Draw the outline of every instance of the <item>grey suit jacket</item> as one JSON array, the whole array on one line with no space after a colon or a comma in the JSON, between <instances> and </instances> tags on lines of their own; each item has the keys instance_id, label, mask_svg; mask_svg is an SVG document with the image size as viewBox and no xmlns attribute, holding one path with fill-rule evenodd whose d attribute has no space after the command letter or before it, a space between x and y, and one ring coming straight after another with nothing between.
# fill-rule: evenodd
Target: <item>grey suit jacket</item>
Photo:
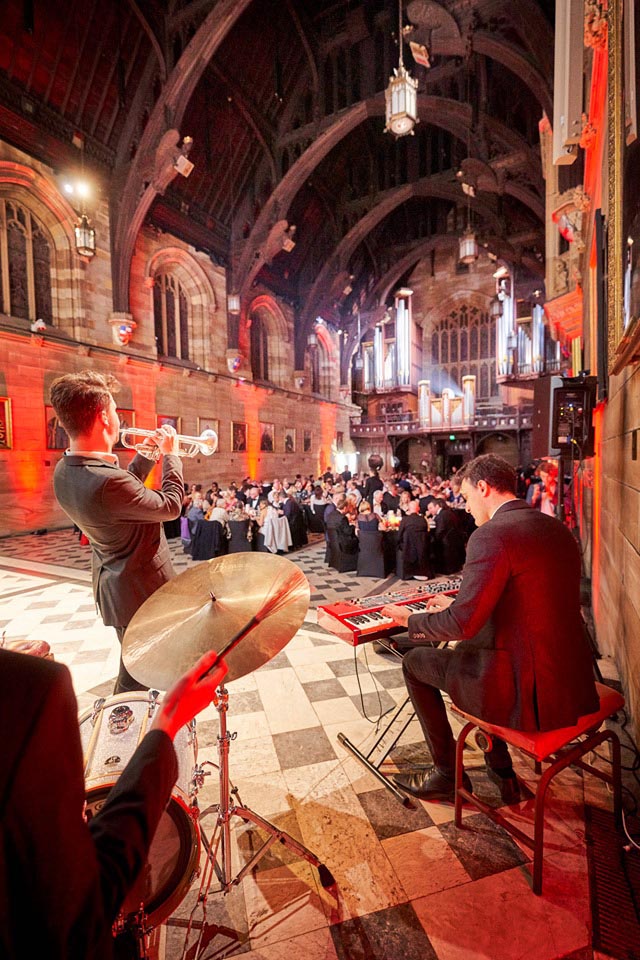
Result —
<instances>
[{"instance_id":1,"label":"grey suit jacket","mask_svg":"<svg viewBox=\"0 0 640 960\"><path fill-rule=\"evenodd\" d=\"M177 456L162 457L162 485L160 491L148 489L143 483L154 463L140 455L135 455L127 471L100 459L74 455L64 455L57 465L54 474L54 492L61 506L70 518L87 536L92 548L93 588L96 601L105 625L126 627L136 611L151 594L174 575L168 546L162 526L162 521L174 519L180 515L183 495L182 464Z\"/></svg>"},{"instance_id":2,"label":"grey suit jacket","mask_svg":"<svg viewBox=\"0 0 640 960\"><path fill-rule=\"evenodd\" d=\"M580 612L580 582L581 566L578 546L568 529L557 519L541 514L519 499L503 504L491 520L475 530L469 540L461 587L452 606L436 614L415 614L408 619L412 639L461 641L452 652L444 686L459 707L485 720L523 730L547 730L574 724L578 717L598 709L590 652Z\"/></svg>"}]
</instances>

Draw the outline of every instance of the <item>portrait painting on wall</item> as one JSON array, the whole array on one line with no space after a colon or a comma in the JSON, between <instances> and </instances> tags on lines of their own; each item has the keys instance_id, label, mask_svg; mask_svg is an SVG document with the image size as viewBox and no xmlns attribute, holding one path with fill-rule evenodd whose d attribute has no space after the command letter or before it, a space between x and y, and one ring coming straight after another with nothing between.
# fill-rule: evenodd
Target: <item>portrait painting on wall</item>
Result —
<instances>
[{"instance_id":1,"label":"portrait painting on wall","mask_svg":"<svg viewBox=\"0 0 640 960\"><path fill-rule=\"evenodd\" d=\"M69 439L67 433L60 424L52 406L45 404L46 448L54 450L66 450L69 445Z\"/></svg>"},{"instance_id":2,"label":"portrait painting on wall","mask_svg":"<svg viewBox=\"0 0 640 960\"><path fill-rule=\"evenodd\" d=\"M244 422L232 422L231 427L232 452L244 452L247 448L247 424Z\"/></svg>"},{"instance_id":3,"label":"portrait painting on wall","mask_svg":"<svg viewBox=\"0 0 640 960\"><path fill-rule=\"evenodd\" d=\"M303 452L307 453L311 451L311 430L304 430L303 439Z\"/></svg>"},{"instance_id":4,"label":"portrait painting on wall","mask_svg":"<svg viewBox=\"0 0 640 960\"><path fill-rule=\"evenodd\" d=\"M284 447L284 453L295 453L295 428L285 428Z\"/></svg>"},{"instance_id":5,"label":"portrait painting on wall","mask_svg":"<svg viewBox=\"0 0 640 960\"><path fill-rule=\"evenodd\" d=\"M215 453L220 447L220 439L219 420L209 417L202 417L198 416L197 421L197 433L199 437L206 431L213 430L218 438L218 442Z\"/></svg>"},{"instance_id":6,"label":"portrait painting on wall","mask_svg":"<svg viewBox=\"0 0 640 960\"><path fill-rule=\"evenodd\" d=\"M135 411L130 409L117 408L118 416L120 420L120 427L121 431L127 428L135 428ZM114 449L125 449L125 448L120 439L114 444ZM135 437L132 439L135 441Z\"/></svg>"},{"instance_id":7,"label":"portrait painting on wall","mask_svg":"<svg viewBox=\"0 0 640 960\"><path fill-rule=\"evenodd\" d=\"M260 450L264 452L274 452L274 436L275 428L273 423L260 423Z\"/></svg>"},{"instance_id":8,"label":"portrait painting on wall","mask_svg":"<svg viewBox=\"0 0 640 960\"><path fill-rule=\"evenodd\" d=\"M170 425L174 427L177 433L180 433L180 428L181 418L172 416L161 415L157 415L157 424L156 424L158 428L164 425Z\"/></svg>"},{"instance_id":9,"label":"portrait painting on wall","mask_svg":"<svg viewBox=\"0 0 640 960\"><path fill-rule=\"evenodd\" d=\"M12 446L12 432L11 409L11 400L6 397L0 397L0 449L10 449Z\"/></svg>"}]
</instances>

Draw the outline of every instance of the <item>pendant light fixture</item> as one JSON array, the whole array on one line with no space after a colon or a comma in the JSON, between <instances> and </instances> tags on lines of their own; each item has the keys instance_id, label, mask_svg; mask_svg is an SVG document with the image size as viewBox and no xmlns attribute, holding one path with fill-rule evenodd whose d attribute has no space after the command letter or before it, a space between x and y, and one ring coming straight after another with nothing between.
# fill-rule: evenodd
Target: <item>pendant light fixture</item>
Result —
<instances>
[{"instance_id":1,"label":"pendant light fixture","mask_svg":"<svg viewBox=\"0 0 640 960\"><path fill-rule=\"evenodd\" d=\"M392 132L396 138L414 133L414 127L419 121L417 115L417 91L418 83L417 79L413 79L405 67L403 60L402 0L398 1L399 18L398 22L399 64L390 78L388 86L385 92L385 132Z\"/></svg>"}]
</instances>

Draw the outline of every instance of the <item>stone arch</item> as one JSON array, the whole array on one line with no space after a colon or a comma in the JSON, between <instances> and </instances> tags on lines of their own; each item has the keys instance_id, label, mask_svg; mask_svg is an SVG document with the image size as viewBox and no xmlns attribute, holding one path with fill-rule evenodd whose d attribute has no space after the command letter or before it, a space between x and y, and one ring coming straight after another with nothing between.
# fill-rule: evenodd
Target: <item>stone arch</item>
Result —
<instances>
[{"instance_id":1,"label":"stone arch","mask_svg":"<svg viewBox=\"0 0 640 960\"><path fill-rule=\"evenodd\" d=\"M85 268L75 249L74 226L77 214L52 181L34 169L9 161L0 161L0 196L17 201L30 210L43 227L51 246L51 302L53 319L57 328L75 339L81 339L82 322L84 318L82 291Z\"/></svg>"},{"instance_id":2,"label":"stone arch","mask_svg":"<svg viewBox=\"0 0 640 960\"><path fill-rule=\"evenodd\" d=\"M201 265L191 253L181 248L172 246L158 249L150 259L145 270L145 276L150 288L150 314L153 318L153 290L155 279L159 274L165 273L172 274L180 283L188 299L189 358L193 363L206 369L212 369L214 357L223 355L227 344L223 341L214 347L212 335L216 329L215 319L216 303L214 291L209 278Z\"/></svg>"},{"instance_id":3,"label":"stone arch","mask_svg":"<svg viewBox=\"0 0 640 960\"><path fill-rule=\"evenodd\" d=\"M516 437L506 433L495 432L486 435L481 438L476 445L475 456L490 453L496 454L504 458L515 467L519 462L519 454Z\"/></svg>"},{"instance_id":4,"label":"stone arch","mask_svg":"<svg viewBox=\"0 0 640 960\"><path fill-rule=\"evenodd\" d=\"M292 363L288 346L291 340L289 325L285 316L275 299L267 294L261 294L253 299L247 311L247 343L250 347L253 361L252 366L254 379L266 379L280 386L287 387L292 377ZM255 352L257 340L254 324L259 325L265 336L266 343L268 376L261 378L260 373L266 371L263 364L261 372L256 362Z\"/></svg>"},{"instance_id":5,"label":"stone arch","mask_svg":"<svg viewBox=\"0 0 640 960\"><path fill-rule=\"evenodd\" d=\"M339 363L336 348L328 329L322 324L318 324L315 329L317 340L317 346L312 349L310 355L311 377L311 386L312 392L326 399L332 399L336 392L337 382L339 375Z\"/></svg>"}]
</instances>

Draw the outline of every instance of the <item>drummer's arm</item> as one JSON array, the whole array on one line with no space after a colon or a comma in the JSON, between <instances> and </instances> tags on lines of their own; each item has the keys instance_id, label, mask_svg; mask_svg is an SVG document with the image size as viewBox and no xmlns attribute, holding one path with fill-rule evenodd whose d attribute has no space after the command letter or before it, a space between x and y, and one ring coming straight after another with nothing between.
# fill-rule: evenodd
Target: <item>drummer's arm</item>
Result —
<instances>
[{"instance_id":1,"label":"drummer's arm","mask_svg":"<svg viewBox=\"0 0 640 960\"><path fill-rule=\"evenodd\" d=\"M145 861L156 829L178 776L178 764L172 742L176 734L213 700L216 689L228 671L225 662L216 663L215 651L204 655L192 669L180 679L164 697L156 712L149 731L143 739L111 791L103 808L91 821L90 826L98 856L106 915L111 922L115 919L123 899Z\"/></svg>"}]
</instances>

